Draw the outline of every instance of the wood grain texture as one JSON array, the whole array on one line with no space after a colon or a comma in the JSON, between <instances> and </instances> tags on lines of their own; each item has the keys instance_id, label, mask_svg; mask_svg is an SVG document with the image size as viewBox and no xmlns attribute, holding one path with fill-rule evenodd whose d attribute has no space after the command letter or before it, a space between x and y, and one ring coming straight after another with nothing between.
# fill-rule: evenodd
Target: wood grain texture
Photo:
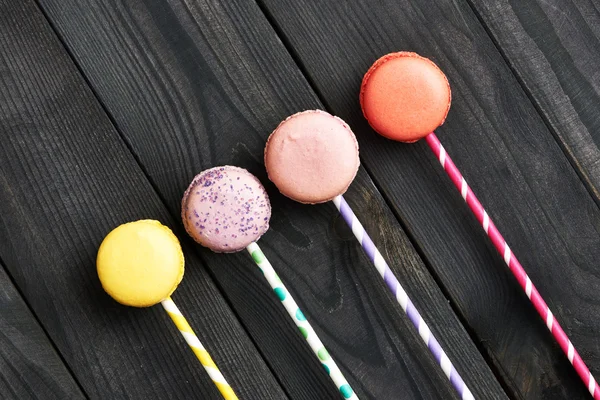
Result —
<instances>
[{"instance_id":1,"label":"wood grain texture","mask_svg":"<svg viewBox=\"0 0 600 400\"><path fill-rule=\"evenodd\" d=\"M155 399L183 398L220 399L220 395L160 306L144 309L127 308L112 301L102 290L95 269L96 250L104 235L121 223L142 218L155 218L173 227L174 222L39 10L32 1L1 1L0 6L0 129L2 136L0 152L0 255L18 286L88 396L95 399ZM184 245L187 258L185 279L174 297L224 374L243 399L285 399L285 395L196 256Z\"/></svg>"},{"instance_id":2,"label":"wood grain texture","mask_svg":"<svg viewBox=\"0 0 600 400\"><path fill-rule=\"evenodd\" d=\"M600 115L597 110L600 103L600 75L598 67L600 63L600 7L591 0L562 1L558 0L528 1L497 0L493 1L469 0L472 5L486 25L511 68L520 80L525 91L538 109L551 131L564 149L565 153L585 183L598 204L600 204Z\"/></svg>"},{"instance_id":3,"label":"wood grain texture","mask_svg":"<svg viewBox=\"0 0 600 400\"><path fill-rule=\"evenodd\" d=\"M600 282L600 271L597 262L600 256L600 212L548 129L466 1L356 1L352 2L261 0L262 5L328 107L351 124L358 135L363 163L390 203L459 311L477 337L514 397L526 399L586 399L589 394L552 338L481 229L424 143L409 145L394 143L377 136L366 124L359 108L358 93L363 74L378 57L392 51L411 50L432 58L448 75L453 91L453 105L448 119L438 135L482 201L580 352L597 377L600 372L600 343L598 339L600 308L597 292Z\"/></svg>"},{"instance_id":4,"label":"wood grain texture","mask_svg":"<svg viewBox=\"0 0 600 400\"><path fill-rule=\"evenodd\" d=\"M42 7L174 216L179 214L181 195L194 175L205 168L221 164L232 164L247 168L266 183L262 152L268 135L284 117L301 109L322 107L255 3L242 1L179 1L136 3L117 1L65 1L43 0ZM330 204L311 207L288 201L267 183L274 211L269 231L259 243L362 399L392 399L396 398L449 399L456 395L415 332ZM288 394L295 399L333 399L339 396L291 321L245 253L218 255L196 246L197 252L207 264ZM502 390L446 301L363 169L347 195L411 295L457 365L480 398L506 398Z\"/></svg>"},{"instance_id":5,"label":"wood grain texture","mask_svg":"<svg viewBox=\"0 0 600 400\"><path fill-rule=\"evenodd\" d=\"M65 366L48 338L0 264L0 331L0 399L54 399L58 400L67 399L84 399L85 397L72 376Z\"/></svg>"}]
</instances>

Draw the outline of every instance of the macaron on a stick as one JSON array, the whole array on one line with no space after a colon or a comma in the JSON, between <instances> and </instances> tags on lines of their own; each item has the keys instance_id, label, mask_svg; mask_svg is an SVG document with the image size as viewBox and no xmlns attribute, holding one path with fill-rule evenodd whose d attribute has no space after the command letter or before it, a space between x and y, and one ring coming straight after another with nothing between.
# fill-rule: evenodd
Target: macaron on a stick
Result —
<instances>
[{"instance_id":1,"label":"macaron on a stick","mask_svg":"<svg viewBox=\"0 0 600 400\"><path fill-rule=\"evenodd\" d=\"M220 166L203 171L194 178L185 193L182 202L182 218L186 231L195 241L217 253L227 253L236 252L246 249L256 264L313 351L327 371L343 398L357 400L359 399L328 352L312 327L256 242L268 230L271 213L270 201L264 187L256 177L244 169L232 166Z\"/></svg>"},{"instance_id":2,"label":"macaron on a stick","mask_svg":"<svg viewBox=\"0 0 600 400\"><path fill-rule=\"evenodd\" d=\"M474 398L436 339L386 262L342 195L353 181L359 166L358 144L352 131L344 121L323 111L316 110L300 112L289 117L280 124L270 136L265 149L265 163L269 177L284 195L299 202L313 204L326 202L331 200L339 211L384 281L413 324L443 370L462 398L466 400Z\"/></svg>"},{"instance_id":3,"label":"macaron on a stick","mask_svg":"<svg viewBox=\"0 0 600 400\"><path fill-rule=\"evenodd\" d=\"M169 228L154 220L141 220L120 225L110 232L101 243L97 257L97 271L104 290L118 302L124 305L136 307L149 307L160 302L222 395L225 400L237 400L237 397L188 323L170 297L182 280L184 272L184 258L179 241Z\"/></svg>"},{"instance_id":4,"label":"macaron on a stick","mask_svg":"<svg viewBox=\"0 0 600 400\"><path fill-rule=\"evenodd\" d=\"M535 287L520 263L448 154L433 131L443 123L450 108L451 98L450 86L445 75L431 60L410 52L399 52L386 55L377 60L364 76L360 93L360 102L364 115L374 130L383 136L401 142L414 142L424 138L429 146L502 257L567 357L593 397L600 400L600 391L594 378L560 325Z\"/></svg>"}]
</instances>

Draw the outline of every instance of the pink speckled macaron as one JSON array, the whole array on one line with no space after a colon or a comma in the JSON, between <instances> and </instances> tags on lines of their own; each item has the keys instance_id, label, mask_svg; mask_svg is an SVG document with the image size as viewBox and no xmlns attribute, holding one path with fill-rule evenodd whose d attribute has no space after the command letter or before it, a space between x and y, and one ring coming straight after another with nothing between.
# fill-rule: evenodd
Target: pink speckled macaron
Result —
<instances>
[{"instance_id":1,"label":"pink speckled macaron","mask_svg":"<svg viewBox=\"0 0 600 400\"><path fill-rule=\"evenodd\" d=\"M302 203L313 204L329 201L345 192L355 177L360 165L357 140L348 125L341 119L319 110L309 110L292 115L282 122L269 137L265 150L265 164L269 178L285 196Z\"/></svg>"},{"instance_id":2,"label":"pink speckled macaron","mask_svg":"<svg viewBox=\"0 0 600 400\"><path fill-rule=\"evenodd\" d=\"M268 196L263 186L258 179L247 170L233 166L222 166L209 169L202 172L195 177L185 193L182 202L182 219L187 232L198 243L216 252L236 252L242 250L252 243L256 241L268 230L271 213L271 208Z\"/></svg>"}]
</instances>

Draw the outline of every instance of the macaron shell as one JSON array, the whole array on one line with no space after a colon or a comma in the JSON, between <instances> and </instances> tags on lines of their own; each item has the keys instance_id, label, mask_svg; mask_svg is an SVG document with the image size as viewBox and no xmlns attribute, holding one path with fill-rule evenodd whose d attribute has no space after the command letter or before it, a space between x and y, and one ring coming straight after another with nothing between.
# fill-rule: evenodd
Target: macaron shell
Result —
<instances>
[{"instance_id":1,"label":"macaron shell","mask_svg":"<svg viewBox=\"0 0 600 400\"><path fill-rule=\"evenodd\" d=\"M235 166L220 166L203 171L195 177L185 193L182 202L182 219L187 232L198 243L209 248L215 252L226 253L236 252L242 250L252 243L256 241L268 230L271 211L270 201L264 187L256 177L246 170Z\"/></svg>"},{"instance_id":2,"label":"macaron shell","mask_svg":"<svg viewBox=\"0 0 600 400\"><path fill-rule=\"evenodd\" d=\"M361 86L360 101L364 116L376 132L390 139L405 142L414 142L426 136L440 126L445 120L451 104L451 93L448 81L443 72L431 60L410 52L399 52L389 54L377 60L365 75Z\"/></svg>"},{"instance_id":3,"label":"macaron shell","mask_svg":"<svg viewBox=\"0 0 600 400\"><path fill-rule=\"evenodd\" d=\"M282 122L269 137L265 149L265 164L269 178L278 188L282 194L301 203L314 204L329 201L345 192L355 177L360 164L357 141L349 126L341 119L319 110L309 110L292 115Z\"/></svg>"},{"instance_id":4,"label":"macaron shell","mask_svg":"<svg viewBox=\"0 0 600 400\"><path fill-rule=\"evenodd\" d=\"M184 272L184 258L179 241L169 228L154 220L142 220L120 225L107 235L100 246L97 257L97 272L104 290L119 303L130 306L139 307L147 307L157 304L172 294L182 280Z\"/></svg>"}]
</instances>

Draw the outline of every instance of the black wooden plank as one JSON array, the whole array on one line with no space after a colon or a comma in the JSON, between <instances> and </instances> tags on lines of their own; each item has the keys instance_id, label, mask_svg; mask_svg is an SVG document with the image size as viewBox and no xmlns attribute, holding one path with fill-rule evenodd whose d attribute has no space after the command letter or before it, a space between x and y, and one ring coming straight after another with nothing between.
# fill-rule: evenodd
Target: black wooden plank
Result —
<instances>
[{"instance_id":1,"label":"black wooden plank","mask_svg":"<svg viewBox=\"0 0 600 400\"><path fill-rule=\"evenodd\" d=\"M147 309L126 308L112 301L102 290L95 271L96 249L105 234L120 223L141 218L156 218L172 226L174 222L41 13L32 1L0 1L0 131L3 135L0 150L0 254L17 285L87 394L97 399L151 399L183 398L220 399L220 395L160 306ZM286 397L197 257L184 245L187 257L186 276L174 297L184 311L225 375L243 399L281 399Z\"/></svg>"},{"instance_id":2,"label":"black wooden plank","mask_svg":"<svg viewBox=\"0 0 600 400\"><path fill-rule=\"evenodd\" d=\"M92 86L174 214L179 214L180 197L193 175L206 167L229 163L246 167L267 183L262 157L265 140L281 119L295 111L321 106L255 3L241 1L171 2L149 2L140 4L118 1L63 1L45 0L40 3ZM335 214L333 205L303 206L282 197L272 185L267 185L274 207L271 229L261 241L265 251L361 397L374 399L413 398L454 398L453 391L416 333L393 300L349 233ZM197 247L270 364L292 398L313 400L337 397L322 369L246 254L216 255ZM455 361L470 383L477 382L480 398L503 398L504 394L380 196L362 169L347 198L364 218L366 226L387 254L391 264Z\"/></svg>"},{"instance_id":3,"label":"black wooden plank","mask_svg":"<svg viewBox=\"0 0 600 400\"><path fill-rule=\"evenodd\" d=\"M50 341L11 281L0 263L0 331L0 398L7 399L81 399L85 398L73 377L59 357Z\"/></svg>"},{"instance_id":4,"label":"black wooden plank","mask_svg":"<svg viewBox=\"0 0 600 400\"><path fill-rule=\"evenodd\" d=\"M550 129L564 149L566 155L578 172L597 202L600 204L600 117L598 110L600 103L600 77L597 72L600 61L600 8L590 0L561 0L527 1L497 0L491 1L469 0L496 42L508 63L522 83L523 88L540 112Z\"/></svg>"},{"instance_id":5,"label":"black wooden plank","mask_svg":"<svg viewBox=\"0 0 600 400\"><path fill-rule=\"evenodd\" d=\"M512 393L519 398L540 399L588 398L588 393L503 263L424 143L409 145L394 143L379 137L370 130L360 112L358 93L363 74L378 57L390 51L412 50L434 59L448 75L453 89L453 105L447 122L439 131L440 137L540 290L596 375L600 375L600 350L596 333L600 328L600 309L597 294L600 277L597 261L600 257L600 212L533 106L467 3L447 0L422 2L389 0L377 2L362 0L345 2L281 0L260 0L328 107L353 125L358 134L363 162L391 203L459 311L477 336Z\"/></svg>"}]
</instances>

